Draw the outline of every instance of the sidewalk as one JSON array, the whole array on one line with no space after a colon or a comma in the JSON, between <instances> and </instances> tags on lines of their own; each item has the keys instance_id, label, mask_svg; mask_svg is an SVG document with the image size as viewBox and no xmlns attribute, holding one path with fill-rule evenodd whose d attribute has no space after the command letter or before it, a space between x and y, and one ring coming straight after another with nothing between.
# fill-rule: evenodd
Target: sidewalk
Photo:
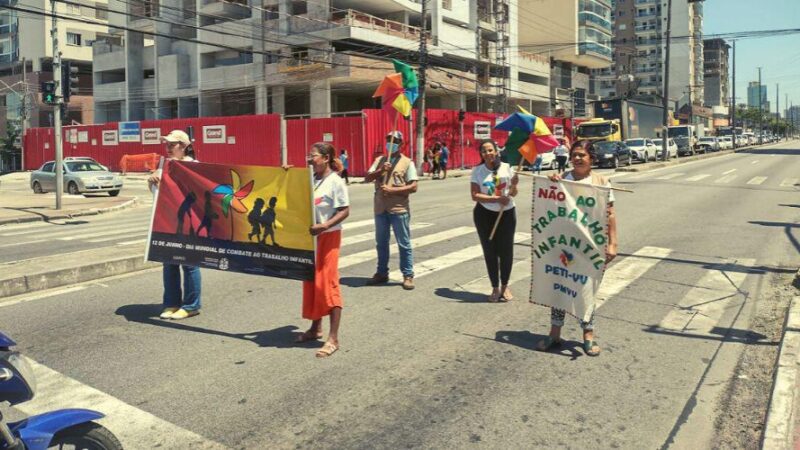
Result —
<instances>
[{"instance_id":1,"label":"sidewalk","mask_svg":"<svg viewBox=\"0 0 800 450\"><path fill-rule=\"evenodd\" d=\"M798 395L798 383L800 383L800 297L796 296L791 301L785 321L769 406L767 415L762 444L762 449L769 450L788 450L796 448L795 444L800 436L800 420L797 415L800 408Z\"/></svg>"},{"instance_id":2,"label":"sidewalk","mask_svg":"<svg viewBox=\"0 0 800 450\"><path fill-rule=\"evenodd\" d=\"M62 198L62 209L58 210L55 207L55 193L35 194L28 187L29 172L18 172L4 175L0 178L0 225L12 223L20 223L55 220L87 215L93 215L117 210L132 206L136 203L136 198L123 196L111 197L105 194L98 194L92 197L76 196L65 194Z\"/></svg>"}]
</instances>

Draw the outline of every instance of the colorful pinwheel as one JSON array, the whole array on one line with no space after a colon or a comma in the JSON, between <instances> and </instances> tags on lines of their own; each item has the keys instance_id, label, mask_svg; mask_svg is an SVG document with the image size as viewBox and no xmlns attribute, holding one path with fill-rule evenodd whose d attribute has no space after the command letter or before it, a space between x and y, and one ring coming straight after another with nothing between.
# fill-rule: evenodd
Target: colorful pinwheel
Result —
<instances>
[{"instance_id":1,"label":"colorful pinwheel","mask_svg":"<svg viewBox=\"0 0 800 450\"><path fill-rule=\"evenodd\" d=\"M229 208L238 213L244 213L248 212L248 208L243 204L242 200L250 194L254 185L253 179L243 186L241 186L241 180L239 175L235 170L230 170L232 182L231 184L220 184L214 188L213 193L218 195L222 195L222 211L225 217L228 217ZM231 215L231 240L233 240L233 215Z\"/></svg>"}]
</instances>

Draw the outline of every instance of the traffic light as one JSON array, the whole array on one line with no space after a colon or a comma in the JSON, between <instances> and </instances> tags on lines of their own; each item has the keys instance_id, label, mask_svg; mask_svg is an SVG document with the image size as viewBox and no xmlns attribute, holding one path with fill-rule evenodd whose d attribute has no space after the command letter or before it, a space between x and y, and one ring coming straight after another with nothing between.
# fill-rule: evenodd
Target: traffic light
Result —
<instances>
[{"instance_id":1,"label":"traffic light","mask_svg":"<svg viewBox=\"0 0 800 450\"><path fill-rule=\"evenodd\" d=\"M49 81L51 82L43 82L41 88L42 86L42 102L49 105L53 105L57 103L55 82Z\"/></svg>"},{"instance_id":2,"label":"traffic light","mask_svg":"<svg viewBox=\"0 0 800 450\"><path fill-rule=\"evenodd\" d=\"M462 109L460 109L458 113L458 118L459 122L463 122L465 119L465 111Z\"/></svg>"},{"instance_id":3,"label":"traffic light","mask_svg":"<svg viewBox=\"0 0 800 450\"><path fill-rule=\"evenodd\" d=\"M72 66L71 61L64 61L62 64L62 94L64 103L68 103L71 95L79 93L77 85L79 80L78 75L79 70L77 66Z\"/></svg>"}]
</instances>

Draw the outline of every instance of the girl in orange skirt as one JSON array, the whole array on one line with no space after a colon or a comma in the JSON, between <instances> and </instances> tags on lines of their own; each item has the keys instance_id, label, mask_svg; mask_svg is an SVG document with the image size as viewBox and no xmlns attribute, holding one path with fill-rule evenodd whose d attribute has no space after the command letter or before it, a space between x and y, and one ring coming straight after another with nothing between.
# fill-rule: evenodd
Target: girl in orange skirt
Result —
<instances>
[{"instance_id":1,"label":"girl in orange skirt","mask_svg":"<svg viewBox=\"0 0 800 450\"><path fill-rule=\"evenodd\" d=\"M311 327L297 338L296 342L300 343L322 339L321 321L324 316L330 315L330 330L328 338L322 348L317 351L316 357L328 357L339 349L338 332L343 304L340 290L338 264L341 241L341 223L349 216L349 199L346 185L337 172L342 170L340 161L335 157L335 148L327 143L316 143L311 146L308 161L314 172L314 198L315 224L311 226L310 233L317 237L317 250L314 281L303 281L303 317L312 321Z\"/></svg>"}]
</instances>

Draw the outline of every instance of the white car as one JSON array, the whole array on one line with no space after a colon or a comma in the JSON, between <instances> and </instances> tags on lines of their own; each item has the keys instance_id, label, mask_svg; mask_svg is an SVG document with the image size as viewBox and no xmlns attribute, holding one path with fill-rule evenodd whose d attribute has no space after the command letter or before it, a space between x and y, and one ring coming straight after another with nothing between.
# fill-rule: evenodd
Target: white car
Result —
<instances>
[{"instance_id":1,"label":"white car","mask_svg":"<svg viewBox=\"0 0 800 450\"><path fill-rule=\"evenodd\" d=\"M540 153L537 155L542 157L541 165L541 169L553 169L557 168L556 158L554 153L551 149L551 151ZM533 164L527 164L526 162L525 166L526 170L532 170Z\"/></svg>"},{"instance_id":2,"label":"white car","mask_svg":"<svg viewBox=\"0 0 800 450\"><path fill-rule=\"evenodd\" d=\"M722 136L718 138L721 150L727 150L732 149L734 148L732 136Z\"/></svg>"},{"instance_id":3,"label":"white car","mask_svg":"<svg viewBox=\"0 0 800 450\"><path fill-rule=\"evenodd\" d=\"M701 137L698 141L698 151L702 153L716 152L722 149L720 141L721 137L707 136L705 137Z\"/></svg>"},{"instance_id":4,"label":"white car","mask_svg":"<svg viewBox=\"0 0 800 450\"><path fill-rule=\"evenodd\" d=\"M678 147L672 138L668 138L668 154L670 159L678 157ZM662 156L661 155L663 142L661 138L651 140L656 147L658 157Z\"/></svg>"},{"instance_id":5,"label":"white car","mask_svg":"<svg viewBox=\"0 0 800 450\"><path fill-rule=\"evenodd\" d=\"M658 150L652 140L648 138L635 138L626 140L625 143L631 151L633 158L643 163L656 158Z\"/></svg>"}]
</instances>

